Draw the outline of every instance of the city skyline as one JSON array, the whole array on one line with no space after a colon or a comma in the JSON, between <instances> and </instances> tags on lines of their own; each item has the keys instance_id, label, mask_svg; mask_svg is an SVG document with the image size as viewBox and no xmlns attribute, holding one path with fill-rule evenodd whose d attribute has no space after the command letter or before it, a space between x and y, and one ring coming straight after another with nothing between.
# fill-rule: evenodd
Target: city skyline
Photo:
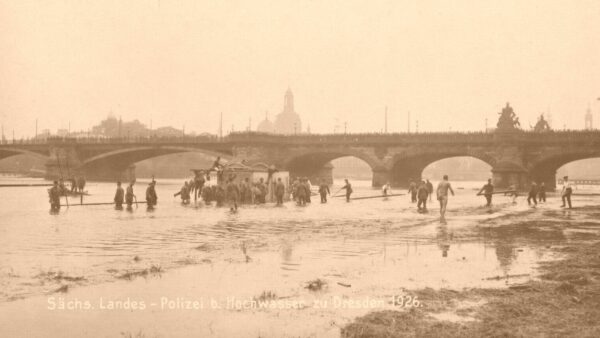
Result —
<instances>
[{"instance_id":1,"label":"city skyline","mask_svg":"<svg viewBox=\"0 0 600 338\"><path fill-rule=\"evenodd\" d=\"M491 6L467 2L462 6L433 2L415 4L410 2L372 3L353 1L323 3L280 1L268 4L268 14L258 4L233 2L203 3L194 1L37 3L0 1L0 50L4 51L0 64L0 120L9 138L14 128L16 138L34 136L36 118L40 129L61 129L82 130L112 113L126 120L136 119L156 127L173 125L198 133L217 133L222 112L224 130L246 130L250 121L262 121L266 110L273 116L281 110L280 92L289 86L294 88L302 118L314 133L342 132L346 121L348 132L381 132L384 128L385 106L388 109L388 132L406 132L409 112L412 130L429 131L452 131L484 130L486 118L492 127L506 101L512 104L525 129L542 113L553 115L554 129L584 129L584 114L590 103L593 115L599 114L600 50L595 38L600 26L595 14L600 12L600 3L591 1L576 7L557 1L546 1L543 5L513 1Z\"/></svg>"}]
</instances>

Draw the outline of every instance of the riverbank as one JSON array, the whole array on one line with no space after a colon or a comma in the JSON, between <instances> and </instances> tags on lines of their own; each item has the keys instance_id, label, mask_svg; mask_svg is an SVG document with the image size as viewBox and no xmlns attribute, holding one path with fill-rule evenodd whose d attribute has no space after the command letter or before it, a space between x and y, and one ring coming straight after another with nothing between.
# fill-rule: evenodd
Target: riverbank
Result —
<instances>
[{"instance_id":1,"label":"riverbank","mask_svg":"<svg viewBox=\"0 0 600 338\"><path fill-rule=\"evenodd\" d=\"M341 337L534 337L600 337L600 236L595 232L580 232L570 240L568 244L550 248L556 255L564 255L563 259L542 263L539 268L540 276L539 280L534 280L500 289L477 288L456 290L448 289L435 290L430 288L407 291L408 293L419 298L422 307L413 307L406 311L384 311L372 312L353 321L341 330Z\"/></svg>"}]
</instances>

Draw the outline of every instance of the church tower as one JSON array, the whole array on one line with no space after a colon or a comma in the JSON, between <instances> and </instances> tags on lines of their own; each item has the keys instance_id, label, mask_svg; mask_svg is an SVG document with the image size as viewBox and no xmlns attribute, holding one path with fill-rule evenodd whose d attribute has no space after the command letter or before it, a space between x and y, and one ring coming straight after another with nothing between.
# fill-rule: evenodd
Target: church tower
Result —
<instances>
[{"instance_id":1,"label":"church tower","mask_svg":"<svg viewBox=\"0 0 600 338\"><path fill-rule=\"evenodd\" d=\"M276 116L274 124L275 133L291 135L296 134L302 133L302 127L301 120L299 116L295 111L294 104L294 97L292 92L290 88L288 88L284 96L284 104L282 112Z\"/></svg>"}]
</instances>

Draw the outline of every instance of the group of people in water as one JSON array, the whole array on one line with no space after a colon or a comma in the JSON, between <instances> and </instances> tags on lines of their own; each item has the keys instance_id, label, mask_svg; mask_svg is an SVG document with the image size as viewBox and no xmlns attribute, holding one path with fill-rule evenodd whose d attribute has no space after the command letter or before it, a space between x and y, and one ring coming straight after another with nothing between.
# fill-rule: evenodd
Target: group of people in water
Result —
<instances>
[{"instance_id":1,"label":"group of people in water","mask_svg":"<svg viewBox=\"0 0 600 338\"><path fill-rule=\"evenodd\" d=\"M514 203L516 203L516 199L519 195L515 185L511 185L507 191L495 192L491 179L488 179L488 182L482 187L478 193L478 195L483 195L486 199L486 206L491 208L492 202L492 198L494 194L499 193L512 197ZM546 203L546 187L544 182L536 182L534 181L530 183L529 190L527 194L527 199L528 205L535 207L539 203ZM573 191L572 185L569 180L568 176L564 176L561 192L562 208L572 208L571 196Z\"/></svg>"},{"instance_id":2,"label":"group of people in water","mask_svg":"<svg viewBox=\"0 0 600 338\"><path fill-rule=\"evenodd\" d=\"M290 199L300 206L311 203L311 197L318 194L313 192L313 186L307 177L297 177L291 182L284 182L280 176L275 179L274 174L278 171L273 167L268 168L266 179L262 176L256 182L249 177L239 177L233 172L224 178L224 168L218 157L212 167L206 170L199 170L193 179L185 181L179 192L173 194L180 197L183 204L190 204L193 196L195 202L199 197L207 204L215 202L218 207L228 204L232 211L237 210L240 204L266 204L268 195L270 201L275 201L276 205L282 205L284 201ZM433 185L428 179L418 182L410 182L408 191L412 203L417 203L417 212L427 212L427 202L432 200L434 190ZM134 190L135 180L124 189L121 182L117 182L117 187L113 201L117 209L122 209L124 203L130 210L133 205L138 203ZM440 218L444 222L448 199L448 194L455 195L446 174L439 184L435 192L440 205ZM519 193L514 186L504 191L496 192L490 178L487 183L479 190L478 195L485 196L487 208L492 205L492 198L494 194L502 193L512 197L514 202ZM527 198L528 204L536 206L538 202L546 202L546 187L544 182L532 182L529 189ZM51 210L57 212L60 208L60 199L67 191L63 180L55 181L52 188L48 190ZM154 176L146 189L146 198L143 202L152 210L157 204L156 182ZM572 188L571 183L566 175L563 179L562 195L563 207L572 208L571 200ZM327 203L327 198L331 193L330 188L326 181L322 180L317 190L321 203ZM84 193L85 179L81 176L78 180L72 179L71 191ZM345 189L346 202L350 201L353 190L349 180L345 178L344 185L334 195ZM383 197L391 195L391 186L388 181L382 188ZM210 184L211 174L214 170L217 174L217 184Z\"/></svg>"}]
</instances>

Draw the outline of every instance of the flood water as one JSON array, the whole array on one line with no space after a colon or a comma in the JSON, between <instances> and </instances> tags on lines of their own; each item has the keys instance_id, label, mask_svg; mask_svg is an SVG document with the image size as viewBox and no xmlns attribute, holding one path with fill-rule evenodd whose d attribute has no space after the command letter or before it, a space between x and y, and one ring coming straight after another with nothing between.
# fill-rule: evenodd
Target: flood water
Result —
<instances>
[{"instance_id":1,"label":"flood water","mask_svg":"<svg viewBox=\"0 0 600 338\"><path fill-rule=\"evenodd\" d=\"M329 203L321 204L316 196L306 208L288 202L281 208L270 204L259 206L242 206L237 213L200 202L184 206L172 195L179 190L183 180L157 180L158 207L150 212L142 204L130 211L116 210L111 206L76 206L79 198L70 198L70 208L63 207L59 214L50 214L46 187L1 188L0 213L0 305L32 297L51 295L66 284L70 290L85 290L102 284L130 290L132 285L154 279L162 287L175 287L192 277L200 281L191 287L203 296L249 298L272 292L279 299L325 299L332 296L387 297L403 289L425 288L501 287L535 278L535 268L541 262L557 258L549 253L548 247L567 244L571 236L597 229L593 219L559 207L559 198L549 193L549 202L530 209L522 196L514 206L508 197L496 195L493 209L484 208L484 199L475 195L480 182L452 182L457 196L450 198L446 224L440 224L435 197L430 204L428 213L418 213L409 196L358 200L346 203L343 198L331 198ZM84 203L111 202L115 188L114 184L90 182L86 188L92 195L84 197ZM369 182L353 182L354 197L377 195L381 192L369 187ZM572 197L577 206L596 205L600 198L593 195ZM319 318L337 315L335 310L327 312L303 312L303 316ZM326 284L320 292L312 291L305 286L318 279ZM42 182L34 179L2 178L1 183ZM138 180L136 193L141 201L148 181ZM561 225L566 221L580 225L575 232ZM216 321L226 328L227 315ZM268 318L274 325L279 324L277 317Z\"/></svg>"}]
</instances>

